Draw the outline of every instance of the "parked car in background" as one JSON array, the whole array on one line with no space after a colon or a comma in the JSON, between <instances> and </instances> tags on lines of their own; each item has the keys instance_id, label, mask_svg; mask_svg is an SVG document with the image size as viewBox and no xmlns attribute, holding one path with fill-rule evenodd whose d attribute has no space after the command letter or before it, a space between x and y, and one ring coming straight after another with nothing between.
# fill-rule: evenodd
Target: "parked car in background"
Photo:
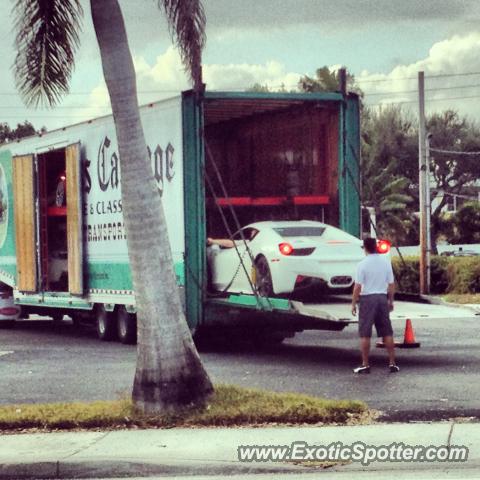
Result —
<instances>
[{"instance_id":1,"label":"parked car in background","mask_svg":"<svg viewBox=\"0 0 480 480\"><path fill-rule=\"evenodd\" d=\"M470 249L464 250L461 246L458 250L450 251L446 251L441 253L441 256L447 256L462 257L477 256L480 254L479 253L473 250L468 250Z\"/></svg>"},{"instance_id":2,"label":"parked car in background","mask_svg":"<svg viewBox=\"0 0 480 480\"><path fill-rule=\"evenodd\" d=\"M12 289L8 286L0 282L0 326L8 326L12 325L14 321L18 319L20 314L20 307L14 304L13 295Z\"/></svg>"},{"instance_id":3,"label":"parked car in background","mask_svg":"<svg viewBox=\"0 0 480 480\"><path fill-rule=\"evenodd\" d=\"M299 221L267 221L250 224L237 232L233 237L235 248L209 248L208 257L212 286L214 290L241 293L252 293L252 284L261 296L268 296L282 294L287 295L298 289L314 283L324 283L329 289L338 290L347 288L353 285L357 265L364 257L361 240L337 228L320 222L303 220ZM389 249L382 242L382 253L388 253Z\"/></svg>"}]
</instances>

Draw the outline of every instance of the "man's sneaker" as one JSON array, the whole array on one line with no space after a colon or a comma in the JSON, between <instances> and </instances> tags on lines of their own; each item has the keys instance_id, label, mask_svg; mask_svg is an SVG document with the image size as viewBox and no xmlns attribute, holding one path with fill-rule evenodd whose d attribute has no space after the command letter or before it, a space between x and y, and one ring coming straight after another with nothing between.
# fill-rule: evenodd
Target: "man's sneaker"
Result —
<instances>
[{"instance_id":1,"label":"man's sneaker","mask_svg":"<svg viewBox=\"0 0 480 480\"><path fill-rule=\"evenodd\" d=\"M400 369L397 365L393 364L391 365L389 365L389 372L392 373L396 373L400 371Z\"/></svg>"},{"instance_id":2,"label":"man's sneaker","mask_svg":"<svg viewBox=\"0 0 480 480\"><path fill-rule=\"evenodd\" d=\"M353 373L358 374L369 374L370 372L370 366L360 366L353 369Z\"/></svg>"}]
</instances>

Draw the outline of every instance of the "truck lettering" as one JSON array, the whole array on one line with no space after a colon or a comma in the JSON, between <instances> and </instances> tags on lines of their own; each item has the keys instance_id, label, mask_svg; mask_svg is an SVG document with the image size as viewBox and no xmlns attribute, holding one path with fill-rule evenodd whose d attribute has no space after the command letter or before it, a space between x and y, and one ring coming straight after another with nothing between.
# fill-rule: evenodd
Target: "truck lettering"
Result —
<instances>
[{"instance_id":1,"label":"truck lettering","mask_svg":"<svg viewBox=\"0 0 480 480\"><path fill-rule=\"evenodd\" d=\"M111 144L110 139L106 136L102 142L99 149L97 165L97 170L99 185L101 190L106 191L110 186L113 190L117 188L119 184L119 159L115 151L109 157L110 162L108 162L108 150Z\"/></svg>"},{"instance_id":2,"label":"truck lettering","mask_svg":"<svg viewBox=\"0 0 480 480\"><path fill-rule=\"evenodd\" d=\"M94 210L98 215L109 214L122 213L122 202L119 198L118 200L102 201L97 202Z\"/></svg>"},{"instance_id":3,"label":"truck lettering","mask_svg":"<svg viewBox=\"0 0 480 480\"><path fill-rule=\"evenodd\" d=\"M119 185L120 171L120 167L119 158L116 152L109 154L108 150L111 145L111 141L106 135L99 148L97 159L97 176L100 189L105 192L110 188L117 189ZM169 141L165 151L157 144L152 156L152 150L147 145L147 154L150 161L153 175L158 187L158 189L161 197L164 189L164 170L167 181L171 182L175 174L174 153L175 149ZM89 193L92 185L88 169L91 162L86 159L84 171L85 187L86 192ZM164 156L165 158L165 168L164 165Z\"/></svg>"},{"instance_id":4,"label":"truck lettering","mask_svg":"<svg viewBox=\"0 0 480 480\"><path fill-rule=\"evenodd\" d=\"M173 159L174 147L170 144L172 143L168 143L166 150L166 177L169 182L172 180L175 174L174 167L174 163Z\"/></svg>"},{"instance_id":5,"label":"truck lettering","mask_svg":"<svg viewBox=\"0 0 480 480\"><path fill-rule=\"evenodd\" d=\"M160 195L161 197L163 193L163 150L158 144L154 152L153 159L151 155L151 151L149 147L147 147L149 155L151 159L153 175L156 181Z\"/></svg>"},{"instance_id":6,"label":"truck lettering","mask_svg":"<svg viewBox=\"0 0 480 480\"><path fill-rule=\"evenodd\" d=\"M85 162L83 164L83 174L84 186L84 190L86 193L90 193L92 185L91 177L89 172L89 168L91 164L91 161L85 158Z\"/></svg>"},{"instance_id":7,"label":"truck lettering","mask_svg":"<svg viewBox=\"0 0 480 480\"><path fill-rule=\"evenodd\" d=\"M86 225L86 236L87 242L95 242L123 240L126 239L126 235L124 226L123 222L110 222L108 223L90 224Z\"/></svg>"}]
</instances>

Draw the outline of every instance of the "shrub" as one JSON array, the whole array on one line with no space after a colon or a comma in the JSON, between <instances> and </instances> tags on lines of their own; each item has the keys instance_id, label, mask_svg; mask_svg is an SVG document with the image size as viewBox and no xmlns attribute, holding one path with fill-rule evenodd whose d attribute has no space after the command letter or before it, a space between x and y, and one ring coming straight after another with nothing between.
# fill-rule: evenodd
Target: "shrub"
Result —
<instances>
[{"instance_id":1,"label":"shrub","mask_svg":"<svg viewBox=\"0 0 480 480\"><path fill-rule=\"evenodd\" d=\"M480 293L480 257L453 257L431 256L431 278L430 285L432 294L455 293L455 294ZM394 257L392 263L398 290L402 292L413 293L419 293L419 257L404 257L404 263L400 258Z\"/></svg>"},{"instance_id":2,"label":"shrub","mask_svg":"<svg viewBox=\"0 0 480 480\"><path fill-rule=\"evenodd\" d=\"M446 292L449 293L461 294L474 293L480 293L480 258L472 257L466 257L462 258L457 258L448 264L447 269L449 284Z\"/></svg>"}]
</instances>

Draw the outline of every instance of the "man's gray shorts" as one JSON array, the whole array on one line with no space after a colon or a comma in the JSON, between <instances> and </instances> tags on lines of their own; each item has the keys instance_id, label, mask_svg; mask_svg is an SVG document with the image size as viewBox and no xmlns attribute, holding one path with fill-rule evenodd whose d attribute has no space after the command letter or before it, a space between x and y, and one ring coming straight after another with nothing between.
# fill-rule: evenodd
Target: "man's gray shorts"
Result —
<instances>
[{"instance_id":1,"label":"man's gray shorts","mask_svg":"<svg viewBox=\"0 0 480 480\"><path fill-rule=\"evenodd\" d=\"M393 336L393 331L389 315L388 299L386 294L372 294L368 295L360 295L359 318L359 333L360 337L372 337L372 327L375 325L378 337Z\"/></svg>"}]
</instances>

